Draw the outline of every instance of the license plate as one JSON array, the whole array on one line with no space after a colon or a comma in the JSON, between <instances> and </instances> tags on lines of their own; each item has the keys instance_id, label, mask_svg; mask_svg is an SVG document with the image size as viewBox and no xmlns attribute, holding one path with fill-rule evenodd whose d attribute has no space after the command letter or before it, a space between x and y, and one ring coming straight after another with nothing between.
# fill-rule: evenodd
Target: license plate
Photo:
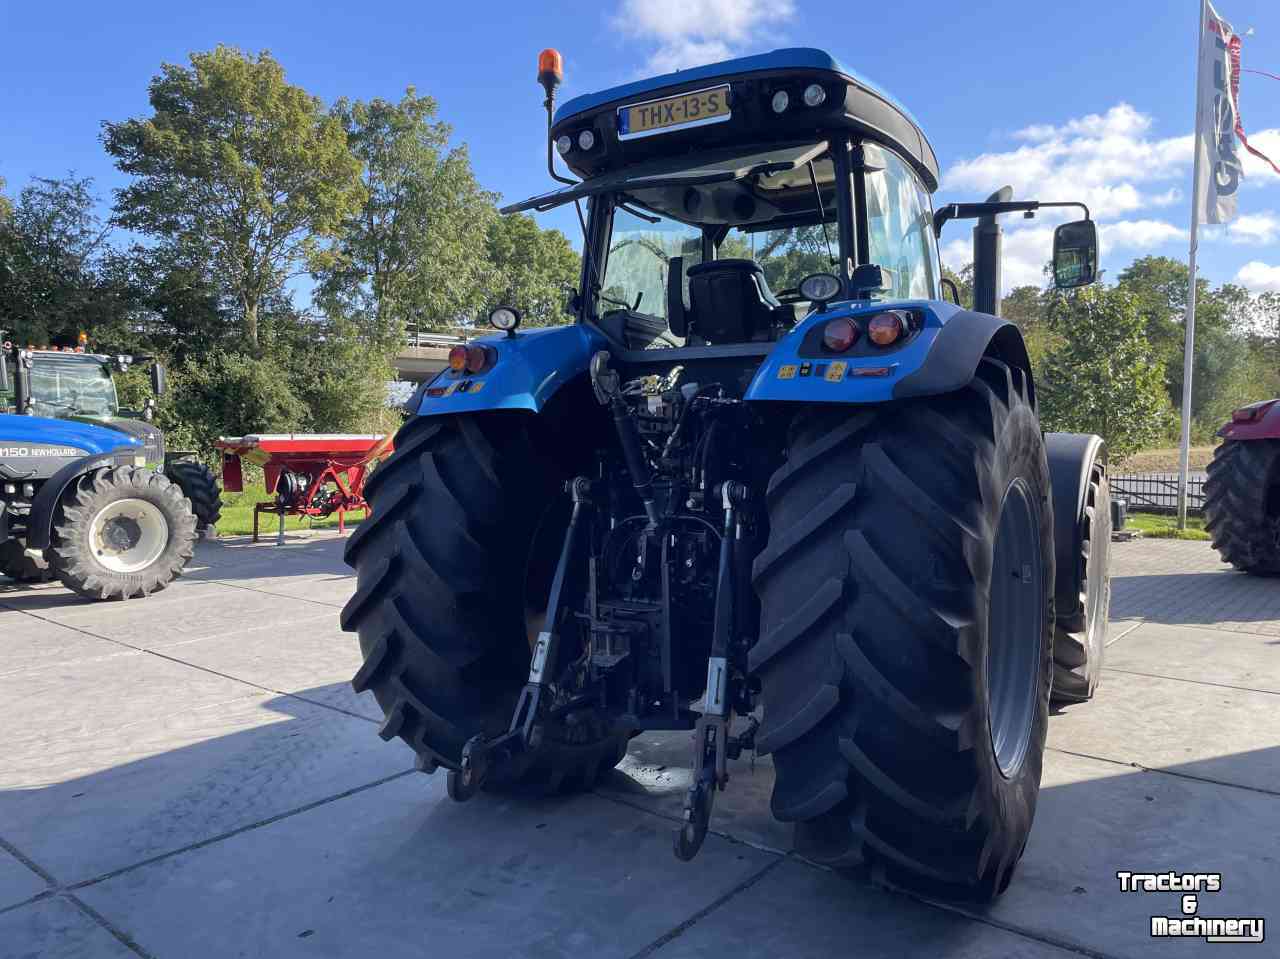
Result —
<instances>
[{"instance_id":1,"label":"license plate","mask_svg":"<svg viewBox=\"0 0 1280 959\"><path fill-rule=\"evenodd\" d=\"M729 85L716 87L656 100L624 106L618 109L619 139L625 140L728 120L731 115L729 104Z\"/></svg>"}]
</instances>

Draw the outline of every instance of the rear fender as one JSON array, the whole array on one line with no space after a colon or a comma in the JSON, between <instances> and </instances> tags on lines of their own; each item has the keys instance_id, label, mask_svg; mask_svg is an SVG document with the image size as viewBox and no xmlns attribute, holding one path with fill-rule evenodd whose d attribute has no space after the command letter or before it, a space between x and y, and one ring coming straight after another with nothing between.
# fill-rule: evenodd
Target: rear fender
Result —
<instances>
[{"instance_id":1,"label":"rear fender","mask_svg":"<svg viewBox=\"0 0 1280 959\"><path fill-rule=\"evenodd\" d=\"M1251 404L1234 412L1232 420L1220 429L1216 435L1231 440L1249 440L1280 439L1280 400L1272 399Z\"/></svg>"},{"instance_id":2,"label":"rear fender","mask_svg":"<svg viewBox=\"0 0 1280 959\"><path fill-rule=\"evenodd\" d=\"M518 332L515 336L487 336L471 342L493 349L496 359L479 375L459 375L449 370L443 371L416 392L409 411L417 416L433 416L503 409L539 411L562 386L587 371L592 353L609 345L605 337L588 325L577 324Z\"/></svg>"},{"instance_id":3,"label":"rear fender","mask_svg":"<svg viewBox=\"0 0 1280 959\"><path fill-rule=\"evenodd\" d=\"M862 301L832 305L828 310L805 318L781 340L760 367L744 397L747 401L779 401L866 404L936 395L958 390L971 381L983 356L994 356L1025 371L1034 398L1034 385L1025 345L1016 326L1000 318L967 310L942 301L906 300L869 303ZM921 319L921 326L900 348L870 351L856 343L850 354L823 353L817 328L841 315L856 320L889 309L909 310Z\"/></svg>"}]
</instances>

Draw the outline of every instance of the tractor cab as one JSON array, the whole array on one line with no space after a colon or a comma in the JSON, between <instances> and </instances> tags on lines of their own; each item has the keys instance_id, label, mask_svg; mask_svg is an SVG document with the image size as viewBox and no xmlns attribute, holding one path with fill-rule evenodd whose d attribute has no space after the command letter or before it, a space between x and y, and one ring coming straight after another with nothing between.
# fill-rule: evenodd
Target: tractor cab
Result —
<instances>
[{"instance_id":1,"label":"tractor cab","mask_svg":"<svg viewBox=\"0 0 1280 959\"><path fill-rule=\"evenodd\" d=\"M574 304L581 318L628 346L669 347L773 342L792 329L817 298L827 302L886 295L914 299L938 299L939 267L929 194L937 186L938 170L933 151L910 115L890 97L819 50L795 49L739 59L622 86L567 101L550 120L550 145L581 181L504 209L506 213L587 201L583 286ZM858 266L879 265L879 276L863 273L865 286L854 285ZM822 274L828 279L802 287L804 278Z\"/></svg>"},{"instance_id":2,"label":"tractor cab","mask_svg":"<svg viewBox=\"0 0 1280 959\"><path fill-rule=\"evenodd\" d=\"M913 117L892 97L821 50L797 48L721 62L580 96L551 111L561 74L559 54L544 50L538 76L547 93L549 171L564 187L504 208L504 213L577 205L585 236L581 289L570 302L573 312L627 349L777 342L817 306L847 307L861 300L939 301L942 295L937 238L947 219L1033 211L1043 204L1029 201L951 206L935 216L930 198L940 179L935 154ZM1097 255L1085 246L1093 227L1086 218L1063 274L1089 283ZM998 272L999 251L975 249L975 272ZM903 323L887 347L901 347L925 320L919 314ZM564 177L554 169L554 154L581 180Z\"/></svg>"}]
</instances>

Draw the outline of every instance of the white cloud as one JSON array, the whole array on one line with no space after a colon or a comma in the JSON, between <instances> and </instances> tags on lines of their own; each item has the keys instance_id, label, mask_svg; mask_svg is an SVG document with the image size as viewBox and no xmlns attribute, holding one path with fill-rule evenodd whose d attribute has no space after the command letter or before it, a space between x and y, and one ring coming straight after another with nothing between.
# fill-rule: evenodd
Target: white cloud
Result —
<instances>
[{"instance_id":1,"label":"white cloud","mask_svg":"<svg viewBox=\"0 0 1280 959\"><path fill-rule=\"evenodd\" d=\"M1176 185L1168 183L1188 171L1192 155L1192 136L1150 138L1151 119L1123 102L1103 113L1072 119L1061 125L1038 124L1019 131L1013 135L1026 143L1010 151L986 153L957 163L947 171L943 181L944 190L985 195L1006 184L1014 186L1015 196L1034 196L1044 199L1077 199L1087 204L1095 218L1119 216L1149 207L1172 204L1182 196Z\"/></svg>"},{"instance_id":2,"label":"white cloud","mask_svg":"<svg viewBox=\"0 0 1280 959\"><path fill-rule=\"evenodd\" d=\"M1238 153L1243 162L1246 186L1259 186L1280 184L1280 177L1266 161L1251 154L1242 144L1238 144ZM1280 166L1280 129L1265 129L1254 133L1246 132L1251 145Z\"/></svg>"},{"instance_id":3,"label":"white cloud","mask_svg":"<svg viewBox=\"0 0 1280 959\"><path fill-rule=\"evenodd\" d=\"M636 37L656 42L657 46L646 66L646 73L662 73L732 57L746 46L759 44L776 45L775 28L795 15L794 0L623 0L614 22L622 31Z\"/></svg>"},{"instance_id":4,"label":"white cloud","mask_svg":"<svg viewBox=\"0 0 1280 959\"><path fill-rule=\"evenodd\" d=\"M1234 279L1236 283L1246 287L1255 292L1280 292L1280 265L1272 266L1260 261L1251 261L1243 266L1237 273Z\"/></svg>"},{"instance_id":5,"label":"white cloud","mask_svg":"<svg viewBox=\"0 0 1280 959\"><path fill-rule=\"evenodd\" d=\"M1147 219L1140 220L1125 220L1099 226L1099 243L1103 254L1111 250L1122 249L1144 251L1173 241L1188 239L1188 231L1163 221Z\"/></svg>"},{"instance_id":6,"label":"white cloud","mask_svg":"<svg viewBox=\"0 0 1280 959\"><path fill-rule=\"evenodd\" d=\"M1202 235L1205 239L1214 241L1223 240L1231 244L1244 245L1263 245L1270 244L1280 238L1280 218L1270 210L1254 214L1244 214L1223 226L1204 226Z\"/></svg>"},{"instance_id":7,"label":"white cloud","mask_svg":"<svg viewBox=\"0 0 1280 959\"><path fill-rule=\"evenodd\" d=\"M1150 215L1155 209L1189 207L1193 136L1154 137L1152 118L1125 102L1104 111L1054 124L1038 123L1013 132L1011 147L960 160L946 171L941 185L947 200L978 199L1009 183L1018 197L1086 202L1098 224L1104 268L1112 250L1139 256L1188 239L1187 229ZM1067 217L1063 211L1047 210L1028 226L1011 216L1004 219L1004 287L1028 283L1042 285L1044 265L1051 255L1052 224ZM1241 245L1265 245L1280 241L1280 216L1270 211L1243 213L1228 226L1204 228L1203 240ZM1247 188L1280 185L1280 177L1264 162L1241 148ZM1258 149L1280 162L1280 128L1258 131L1249 138ZM944 260L954 268L973 259L968 236L944 245ZM1256 261L1243 268L1236 281L1245 283L1244 274L1252 278L1248 286L1274 282L1274 268ZM1171 210L1175 219L1182 221L1189 211Z\"/></svg>"}]
</instances>

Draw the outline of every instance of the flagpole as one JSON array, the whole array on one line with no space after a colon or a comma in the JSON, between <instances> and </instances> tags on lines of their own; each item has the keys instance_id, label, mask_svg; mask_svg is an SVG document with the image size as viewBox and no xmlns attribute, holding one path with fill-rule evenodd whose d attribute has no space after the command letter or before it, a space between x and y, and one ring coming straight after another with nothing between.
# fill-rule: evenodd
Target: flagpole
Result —
<instances>
[{"instance_id":1,"label":"flagpole","mask_svg":"<svg viewBox=\"0 0 1280 959\"><path fill-rule=\"evenodd\" d=\"M1193 186L1189 255L1189 279L1185 324L1183 385L1177 509L1177 529L1185 529L1187 519L1190 440L1195 321L1197 285L1197 255L1202 185L1201 174L1202 158L1203 112L1200 108L1203 58L1201 50L1205 33L1207 0L1201 0L1200 7L1199 31L1196 44L1197 63L1195 96L1196 112L1195 120Z\"/></svg>"}]
</instances>

